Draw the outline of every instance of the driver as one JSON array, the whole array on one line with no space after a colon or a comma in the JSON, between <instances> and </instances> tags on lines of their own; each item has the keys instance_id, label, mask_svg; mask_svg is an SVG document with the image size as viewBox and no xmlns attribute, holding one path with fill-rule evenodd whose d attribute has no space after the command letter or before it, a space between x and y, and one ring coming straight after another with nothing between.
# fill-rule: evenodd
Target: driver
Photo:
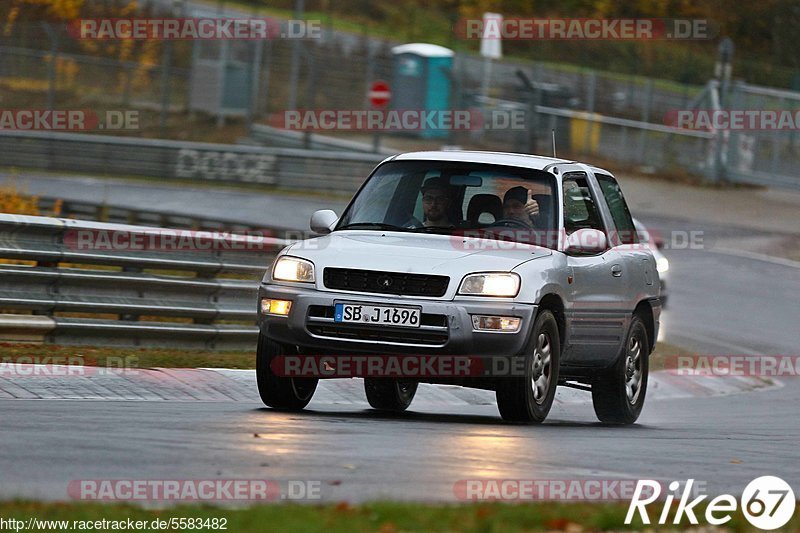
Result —
<instances>
[{"instance_id":1,"label":"driver","mask_svg":"<svg viewBox=\"0 0 800 533\"><path fill-rule=\"evenodd\" d=\"M449 189L444 180L440 177L431 177L424 182L421 188L423 213L424 214L423 225L426 227L438 226L439 227L453 227L454 225L449 216L451 200Z\"/></svg>"},{"instance_id":2,"label":"driver","mask_svg":"<svg viewBox=\"0 0 800 533\"><path fill-rule=\"evenodd\" d=\"M538 226L540 214L539 206L536 200L530 197L529 190L522 186L517 186L508 190L505 194L503 200L503 218L515 220L520 222L530 228L534 228Z\"/></svg>"}]
</instances>

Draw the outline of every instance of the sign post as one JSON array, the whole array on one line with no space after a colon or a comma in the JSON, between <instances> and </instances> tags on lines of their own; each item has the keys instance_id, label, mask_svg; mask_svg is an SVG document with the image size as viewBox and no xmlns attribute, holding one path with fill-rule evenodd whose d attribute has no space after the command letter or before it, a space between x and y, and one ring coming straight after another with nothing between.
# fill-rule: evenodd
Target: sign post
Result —
<instances>
[{"instance_id":1,"label":"sign post","mask_svg":"<svg viewBox=\"0 0 800 533\"><path fill-rule=\"evenodd\" d=\"M371 83L367 96L373 109L383 109L388 105L391 100L391 92L389 83L383 80L376 80ZM380 130L375 130L373 137L373 151L377 154L380 150Z\"/></svg>"},{"instance_id":2,"label":"sign post","mask_svg":"<svg viewBox=\"0 0 800 533\"><path fill-rule=\"evenodd\" d=\"M502 29L503 17L501 14L488 12L483 14L483 22L480 47L480 54L484 58L483 81L482 93L485 97L489 98L489 90L492 66L492 61L498 59L502 59Z\"/></svg>"}]
</instances>

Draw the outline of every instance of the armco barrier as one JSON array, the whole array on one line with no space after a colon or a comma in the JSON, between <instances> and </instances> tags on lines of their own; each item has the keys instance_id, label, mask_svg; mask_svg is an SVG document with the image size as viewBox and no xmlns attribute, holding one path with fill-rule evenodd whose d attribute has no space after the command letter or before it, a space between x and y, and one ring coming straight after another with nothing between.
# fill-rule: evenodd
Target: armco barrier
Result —
<instances>
[{"instance_id":1,"label":"armco barrier","mask_svg":"<svg viewBox=\"0 0 800 533\"><path fill-rule=\"evenodd\" d=\"M298 190L333 191L352 195L385 155L281 148L271 148L240 145L189 142L61 132L0 130L0 166L103 174L115 176L142 176L202 182L241 183L253 183Z\"/></svg>"},{"instance_id":2,"label":"armco barrier","mask_svg":"<svg viewBox=\"0 0 800 533\"><path fill-rule=\"evenodd\" d=\"M165 346L175 345L212 349L254 347L256 338L257 284L276 254L288 241L268 237L168 229L52 218L0 214L0 338L70 344Z\"/></svg>"}]
</instances>

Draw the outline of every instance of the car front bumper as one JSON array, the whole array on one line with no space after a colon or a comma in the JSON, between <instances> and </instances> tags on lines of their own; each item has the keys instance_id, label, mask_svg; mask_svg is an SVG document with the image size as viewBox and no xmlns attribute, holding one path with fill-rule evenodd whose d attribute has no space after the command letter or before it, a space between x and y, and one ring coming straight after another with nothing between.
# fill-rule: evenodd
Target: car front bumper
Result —
<instances>
[{"instance_id":1,"label":"car front bumper","mask_svg":"<svg viewBox=\"0 0 800 533\"><path fill-rule=\"evenodd\" d=\"M511 356L522 353L527 344L532 322L535 318L536 306L508 301L484 301L473 299L447 301L426 299L398 298L391 295L367 295L356 293L320 291L314 288L269 284L261 284L259 291L259 326L263 334L278 342L300 346L305 353L402 353L488 356L497 355ZM421 307L422 324L419 328L393 327L367 324L355 325L335 323L332 316L333 307L337 302ZM520 328L514 333L473 330L472 315L512 316L521 318ZM290 300L292 304L289 316L264 315L260 311L260 303L263 298Z\"/></svg>"}]
</instances>

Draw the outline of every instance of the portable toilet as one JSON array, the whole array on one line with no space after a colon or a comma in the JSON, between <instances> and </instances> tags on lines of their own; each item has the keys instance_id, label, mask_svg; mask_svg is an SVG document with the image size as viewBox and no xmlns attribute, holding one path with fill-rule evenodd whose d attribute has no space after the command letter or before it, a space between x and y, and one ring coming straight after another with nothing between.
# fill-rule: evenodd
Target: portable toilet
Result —
<instances>
[{"instance_id":1,"label":"portable toilet","mask_svg":"<svg viewBox=\"0 0 800 533\"><path fill-rule=\"evenodd\" d=\"M392 108L398 110L443 111L450 111L451 74L454 52L447 48L433 44L419 43L412 43L393 47L391 51L393 59ZM430 129L422 127L419 133L423 138L436 138L447 137L450 132L445 129Z\"/></svg>"}]
</instances>

